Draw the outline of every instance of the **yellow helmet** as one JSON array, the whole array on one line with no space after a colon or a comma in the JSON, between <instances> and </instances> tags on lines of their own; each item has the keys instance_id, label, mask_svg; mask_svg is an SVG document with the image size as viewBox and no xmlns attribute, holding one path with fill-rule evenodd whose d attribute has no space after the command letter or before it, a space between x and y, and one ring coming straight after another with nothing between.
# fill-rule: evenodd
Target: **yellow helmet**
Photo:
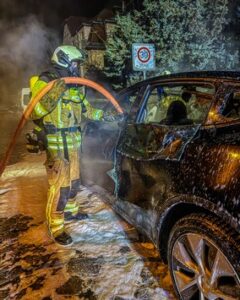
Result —
<instances>
[{"instance_id":1,"label":"yellow helmet","mask_svg":"<svg viewBox=\"0 0 240 300\"><path fill-rule=\"evenodd\" d=\"M53 63L65 68L68 68L71 64L71 63L75 61L80 63L80 64L84 62L86 59L86 55L85 51L74 46L70 45L63 45L56 48L52 56L51 60Z\"/></svg>"}]
</instances>

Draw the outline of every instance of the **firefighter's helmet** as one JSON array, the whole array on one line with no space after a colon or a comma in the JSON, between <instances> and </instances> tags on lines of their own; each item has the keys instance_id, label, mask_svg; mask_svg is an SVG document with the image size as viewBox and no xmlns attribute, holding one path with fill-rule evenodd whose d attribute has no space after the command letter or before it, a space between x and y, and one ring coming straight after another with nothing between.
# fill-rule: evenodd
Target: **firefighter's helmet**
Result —
<instances>
[{"instance_id":1,"label":"firefighter's helmet","mask_svg":"<svg viewBox=\"0 0 240 300\"><path fill-rule=\"evenodd\" d=\"M51 60L53 63L58 65L64 68L68 68L70 67L72 62L79 62L81 65L86 59L86 55L85 51L74 46L70 45L63 45L56 48L52 56Z\"/></svg>"}]
</instances>

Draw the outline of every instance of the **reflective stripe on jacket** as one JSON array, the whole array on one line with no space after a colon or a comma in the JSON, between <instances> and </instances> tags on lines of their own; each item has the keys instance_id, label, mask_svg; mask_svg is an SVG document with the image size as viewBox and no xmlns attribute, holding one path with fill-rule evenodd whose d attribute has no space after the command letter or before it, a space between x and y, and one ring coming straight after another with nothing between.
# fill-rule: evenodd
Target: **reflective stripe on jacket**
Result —
<instances>
[{"instance_id":1,"label":"reflective stripe on jacket","mask_svg":"<svg viewBox=\"0 0 240 300\"><path fill-rule=\"evenodd\" d=\"M81 122L82 112L88 119L101 120L103 117L103 111L98 109L93 108L91 104L86 100L84 95L81 92L79 87L69 87L59 99L53 99L50 97L44 99L44 97L37 103L32 113L31 118L34 120L42 119L41 123L46 133L48 151L53 155L57 155L64 150L65 157L66 159L68 155L66 150L73 150L80 146L81 142L81 134L79 128ZM48 83L40 79L32 86L31 93L34 98ZM53 131L48 132L48 128L53 128Z\"/></svg>"},{"instance_id":2,"label":"reflective stripe on jacket","mask_svg":"<svg viewBox=\"0 0 240 300\"><path fill-rule=\"evenodd\" d=\"M43 124L49 124L53 125L57 128L64 128L77 126L81 123L82 107L84 106L84 110L83 114L89 119L100 120L103 118L103 111L98 109L93 108L92 106L85 98L78 87L69 87L60 99L57 99L55 108L53 104L47 105L42 99L37 103L31 116L32 119L39 119L43 118ZM42 80L38 80L34 85L31 91L32 93L32 97L34 97L48 84Z\"/></svg>"}]
</instances>

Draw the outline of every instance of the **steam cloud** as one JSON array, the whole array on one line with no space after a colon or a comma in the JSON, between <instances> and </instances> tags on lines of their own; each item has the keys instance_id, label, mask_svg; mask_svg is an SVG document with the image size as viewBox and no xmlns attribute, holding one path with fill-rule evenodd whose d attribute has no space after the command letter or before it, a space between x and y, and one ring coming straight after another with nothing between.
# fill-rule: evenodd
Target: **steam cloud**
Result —
<instances>
[{"instance_id":1,"label":"steam cloud","mask_svg":"<svg viewBox=\"0 0 240 300\"><path fill-rule=\"evenodd\" d=\"M35 74L39 74L46 66L49 62L49 58L55 47L60 43L59 38L57 33L49 29L38 20L36 16L31 15L15 22L0 21L0 31L2 35L0 38L0 108L4 108L7 109L12 106L19 106L20 100L19 102L21 88L28 86L29 77Z\"/></svg>"}]
</instances>

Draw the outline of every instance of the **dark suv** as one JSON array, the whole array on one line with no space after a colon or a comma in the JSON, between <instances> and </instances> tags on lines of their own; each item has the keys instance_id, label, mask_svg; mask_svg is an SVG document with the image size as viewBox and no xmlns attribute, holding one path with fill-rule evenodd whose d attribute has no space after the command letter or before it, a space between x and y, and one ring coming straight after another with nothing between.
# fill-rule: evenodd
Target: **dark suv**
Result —
<instances>
[{"instance_id":1,"label":"dark suv","mask_svg":"<svg viewBox=\"0 0 240 300\"><path fill-rule=\"evenodd\" d=\"M163 259L169 266L176 293L180 299L194 299L227 300L240 299L240 147L240 72L198 72L172 75L154 78L141 82L123 91L118 95L118 99L126 114L124 120L109 122L88 120L83 129L83 137L81 169L83 183L103 195L116 211L129 222L150 238L159 250ZM105 108L111 111L109 106Z\"/></svg>"}]
</instances>

